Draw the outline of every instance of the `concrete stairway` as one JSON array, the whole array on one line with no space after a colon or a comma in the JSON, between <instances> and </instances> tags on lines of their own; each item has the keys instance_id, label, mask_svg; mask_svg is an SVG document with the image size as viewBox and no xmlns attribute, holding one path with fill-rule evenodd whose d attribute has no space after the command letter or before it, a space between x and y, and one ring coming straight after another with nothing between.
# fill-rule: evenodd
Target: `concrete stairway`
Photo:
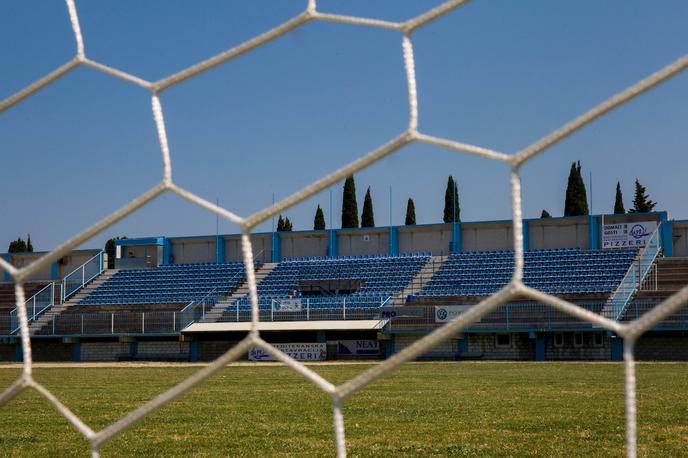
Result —
<instances>
[{"instance_id":1,"label":"concrete stairway","mask_svg":"<svg viewBox=\"0 0 688 458\"><path fill-rule=\"evenodd\" d=\"M248 285L246 281L243 281L239 286L231 295L217 301L213 308L205 313L205 315L201 322L215 322L219 320L225 309L236 301L248 295L249 291ZM265 263L255 272L256 284L257 286L277 265L277 263Z\"/></svg>"},{"instance_id":2,"label":"concrete stairway","mask_svg":"<svg viewBox=\"0 0 688 458\"><path fill-rule=\"evenodd\" d=\"M656 275L656 285L653 279L647 282L644 286L635 296L639 299L656 299L661 300L665 299L686 285L688 285L688 258L682 257L672 257L668 258L658 258L656 264L656 273L650 272L649 276Z\"/></svg>"},{"instance_id":3,"label":"concrete stairway","mask_svg":"<svg viewBox=\"0 0 688 458\"><path fill-rule=\"evenodd\" d=\"M390 306L401 306L405 305L407 296L411 295L420 291L430 280L440 268L448 256L431 256L419 272L400 293L393 296L389 303Z\"/></svg>"},{"instance_id":4,"label":"concrete stairway","mask_svg":"<svg viewBox=\"0 0 688 458\"><path fill-rule=\"evenodd\" d=\"M30 333L33 335L52 322L53 318L59 315L68 308L76 304L85 297L113 276L119 270L115 269L111 269L105 271L93 280L87 285L72 296L63 304L57 304L47 310L35 320L29 324Z\"/></svg>"}]
</instances>

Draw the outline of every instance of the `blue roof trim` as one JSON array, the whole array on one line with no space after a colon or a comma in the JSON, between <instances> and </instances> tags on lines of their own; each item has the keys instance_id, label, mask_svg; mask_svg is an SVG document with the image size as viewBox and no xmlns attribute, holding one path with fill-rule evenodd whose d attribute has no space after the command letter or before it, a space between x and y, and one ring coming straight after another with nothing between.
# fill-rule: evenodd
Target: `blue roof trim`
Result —
<instances>
[{"instance_id":1,"label":"blue roof trim","mask_svg":"<svg viewBox=\"0 0 688 458\"><path fill-rule=\"evenodd\" d=\"M156 245L163 246L164 242L164 237L147 237L149 238L127 239L116 240L115 243L116 246L133 246Z\"/></svg>"}]
</instances>

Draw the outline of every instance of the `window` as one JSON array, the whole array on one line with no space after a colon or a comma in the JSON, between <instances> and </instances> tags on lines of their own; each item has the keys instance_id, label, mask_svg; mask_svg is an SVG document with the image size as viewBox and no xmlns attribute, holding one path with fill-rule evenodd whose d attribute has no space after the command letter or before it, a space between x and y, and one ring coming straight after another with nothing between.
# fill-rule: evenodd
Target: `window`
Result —
<instances>
[{"instance_id":1,"label":"window","mask_svg":"<svg viewBox=\"0 0 688 458\"><path fill-rule=\"evenodd\" d=\"M603 334L601 333L594 333L593 336L593 345L598 347L603 346Z\"/></svg>"},{"instance_id":2,"label":"window","mask_svg":"<svg viewBox=\"0 0 688 458\"><path fill-rule=\"evenodd\" d=\"M496 346L499 347L505 348L506 347L511 347L511 335L509 334L497 334L496 339Z\"/></svg>"},{"instance_id":3,"label":"window","mask_svg":"<svg viewBox=\"0 0 688 458\"><path fill-rule=\"evenodd\" d=\"M563 347L564 342L563 335L562 333L555 333L554 336L554 346L557 347Z\"/></svg>"},{"instance_id":4,"label":"window","mask_svg":"<svg viewBox=\"0 0 688 458\"><path fill-rule=\"evenodd\" d=\"M583 334L581 333L574 333L573 337L574 339L574 345L575 347L579 347L583 346Z\"/></svg>"}]
</instances>

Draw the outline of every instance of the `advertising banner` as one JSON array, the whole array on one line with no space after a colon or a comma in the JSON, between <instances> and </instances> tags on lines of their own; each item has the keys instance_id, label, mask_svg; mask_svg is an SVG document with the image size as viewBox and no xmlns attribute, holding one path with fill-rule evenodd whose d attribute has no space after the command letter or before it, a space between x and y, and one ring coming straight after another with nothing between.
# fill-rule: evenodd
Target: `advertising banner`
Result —
<instances>
[{"instance_id":1,"label":"advertising banner","mask_svg":"<svg viewBox=\"0 0 688 458\"><path fill-rule=\"evenodd\" d=\"M611 224L604 224L602 228L602 249L625 248L640 248L645 247L651 235L657 228L657 221L650 222L638 222Z\"/></svg>"},{"instance_id":2,"label":"advertising banner","mask_svg":"<svg viewBox=\"0 0 688 458\"><path fill-rule=\"evenodd\" d=\"M379 309L380 313L380 318L382 319L389 318L387 319L396 318L425 318L425 308L417 306L404 306L402 307L382 307Z\"/></svg>"},{"instance_id":3,"label":"advertising banner","mask_svg":"<svg viewBox=\"0 0 688 458\"><path fill-rule=\"evenodd\" d=\"M340 355L349 355L366 356L379 355L380 351L380 346L378 340L345 340L343 341L338 341L338 346L337 353Z\"/></svg>"},{"instance_id":4,"label":"advertising banner","mask_svg":"<svg viewBox=\"0 0 688 458\"><path fill-rule=\"evenodd\" d=\"M451 321L458 316L462 314L473 305L459 305L455 306L435 306L435 323L443 323Z\"/></svg>"},{"instance_id":5,"label":"advertising banner","mask_svg":"<svg viewBox=\"0 0 688 458\"><path fill-rule=\"evenodd\" d=\"M293 358L299 361L321 361L326 359L327 354L326 343L282 343L280 344L271 344L276 348ZM275 361L275 358L261 348L251 348L248 355L249 360L258 361Z\"/></svg>"},{"instance_id":6,"label":"advertising banner","mask_svg":"<svg viewBox=\"0 0 688 458\"><path fill-rule=\"evenodd\" d=\"M287 299L277 300L273 302L274 311L285 312L298 312L302 311L302 300L298 298L296 299Z\"/></svg>"}]
</instances>

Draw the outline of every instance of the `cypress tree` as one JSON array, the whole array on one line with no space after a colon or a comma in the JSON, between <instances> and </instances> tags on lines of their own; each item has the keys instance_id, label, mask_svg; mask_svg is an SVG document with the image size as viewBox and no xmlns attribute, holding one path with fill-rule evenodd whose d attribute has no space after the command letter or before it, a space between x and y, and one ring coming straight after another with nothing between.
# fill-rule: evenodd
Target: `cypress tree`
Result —
<instances>
[{"instance_id":1,"label":"cypress tree","mask_svg":"<svg viewBox=\"0 0 688 458\"><path fill-rule=\"evenodd\" d=\"M460 221L460 208L458 194L458 189L456 183L451 175L449 175L445 195L445 201L443 221L446 223L456 221Z\"/></svg>"},{"instance_id":2,"label":"cypress tree","mask_svg":"<svg viewBox=\"0 0 688 458\"><path fill-rule=\"evenodd\" d=\"M582 178L580 161L572 163L571 167L566 191L564 216L571 216L588 215L589 213L586 190L583 178Z\"/></svg>"},{"instance_id":3,"label":"cypress tree","mask_svg":"<svg viewBox=\"0 0 688 458\"><path fill-rule=\"evenodd\" d=\"M652 212L657 203L649 199L649 197L646 192L646 188L640 184L639 180L637 178L635 181L635 194L633 202L633 208L628 211L634 213L641 213Z\"/></svg>"},{"instance_id":4,"label":"cypress tree","mask_svg":"<svg viewBox=\"0 0 688 458\"><path fill-rule=\"evenodd\" d=\"M354 177L350 175L345 181L343 193L342 210L342 219L341 228L358 228L359 224Z\"/></svg>"},{"instance_id":5,"label":"cypress tree","mask_svg":"<svg viewBox=\"0 0 688 458\"><path fill-rule=\"evenodd\" d=\"M318 204L314 220L314 230L324 230L326 227L325 219L324 218L324 214L320 206Z\"/></svg>"},{"instance_id":6,"label":"cypress tree","mask_svg":"<svg viewBox=\"0 0 688 458\"><path fill-rule=\"evenodd\" d=\"M620 182L617 182L616 188L616 192L614 208L614 214L624 214L626 213L625 208L623 202L623 198L620 186Z\"/></svg>"},{"instance_id":7,"label":"cypress tree","mask_svg":"<svg viewBox=\"0 0 688 458\"><path fill-rule=\"evenodd\" d=\"M405 221L405 225L415 225L416 223L415 207L414 202L412 198L408 198L407 205Z\"/></svg>"},{"instance_id":8,"label":"cypress tree","mask_svg":"<svg viewBox=\"0 0 688 458\"><path fill-rule=\"evenodd\" d=\"M285 230L285 222L282 216L283 215L279 215L276 231L280 232Z\"/></svg>"},{"instance_id":9,"label":"cypress tree","mask_svg":"<svg viewBox=\"0 0 688 458\"><path fill-rule=\"evenodd\" d=\"M285 216L283 231L292 231L293 227L292 223L287 216L286 218Z\"/></svg>"},{"instance_id":10,"label":"cypress tree","mask_svg":"<svg viewBox=\"0 0 688 458\"><path fill-rule=\"evenodd\" d=\"M365 195L363 208L361 220L361 227L375 227L374 214L370 188L369 186Z\"/></svg>"},{"instance_id":11,"label":"cypress tree","mask_svg":"<svg viewBox=\"0 0 688 458\"><path fill-rule=\"evenodd\" d=\"M30 234L28 234L26 245L26 251L29 252L33 252L34 250L31 240Z\"/></svg>"},{"instance_id":12,"label":"cypress tree","mask_svg":"<svg viewBox=\"0 0 688 458\"><path fill-rule=\"evenodd\" d=\"M551 215L547 210L543 209L541 213L540 219L541 218L551 218Z\"/></svg>"}]
</instances>

